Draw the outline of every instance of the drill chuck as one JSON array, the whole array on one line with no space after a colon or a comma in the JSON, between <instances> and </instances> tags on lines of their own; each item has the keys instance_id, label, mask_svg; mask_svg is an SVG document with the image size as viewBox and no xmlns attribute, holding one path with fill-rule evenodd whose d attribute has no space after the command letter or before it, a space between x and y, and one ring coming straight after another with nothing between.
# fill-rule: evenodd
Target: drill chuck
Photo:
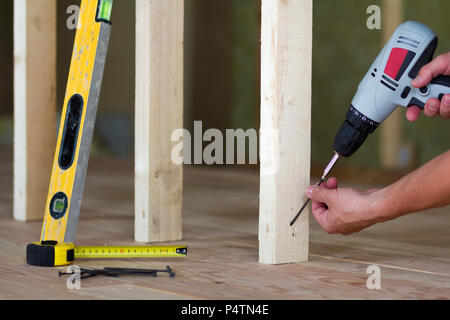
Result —
<instances>
[{"instance_id":1,"label":"drill chuck","mask_svg":"<svg viewBox=\"0 0 450 320\"><path fill-rule=\"evenodd\" d=\"M346 115L344 123L342 124L335 137L333 149L340 155L344 157L348 157L358 150L369 134L373 132L380 124L370 119L361 113L352 105L351 105Z\"/></svg>"}]
</instances>

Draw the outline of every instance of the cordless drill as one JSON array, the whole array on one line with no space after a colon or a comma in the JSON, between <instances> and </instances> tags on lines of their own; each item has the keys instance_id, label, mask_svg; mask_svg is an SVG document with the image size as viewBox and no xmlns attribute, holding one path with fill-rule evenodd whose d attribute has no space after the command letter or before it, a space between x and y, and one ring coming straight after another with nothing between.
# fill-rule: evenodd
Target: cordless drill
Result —
<instances>
[{"instance_id":1,"label":"cordless drill","mask_svg":"<svg viewBox=\"0 0 450 320\"><path fill-rule=\"evenodd\" d=\"M439 76L433 79L430 84L421 88L415 88L411 86L411 82L418 74L421 67L431 61L438 43L438 39L435 33L428 27L418 22L410 21L401 23L375 60L361 82L348 110L343 123L336 134L333 147L335 154L325 169L318 185L322 183L340 157L348 157L358 150L370 133L374 132L377 127L399 106L406 107L415 105L423 109L427 100L433 97L441 100L444 95L450 93L450 76ZM309 198L289 225L292 226L308 202Z\"/></svg>"}]
</instances>

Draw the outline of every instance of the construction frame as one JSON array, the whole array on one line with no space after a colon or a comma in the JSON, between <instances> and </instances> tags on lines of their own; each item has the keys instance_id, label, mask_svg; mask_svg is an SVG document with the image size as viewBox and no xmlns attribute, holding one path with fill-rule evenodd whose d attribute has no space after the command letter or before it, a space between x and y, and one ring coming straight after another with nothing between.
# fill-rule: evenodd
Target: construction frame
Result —
<instances>
[{"instance_id":1,"label":"construction frame","mask_svg":"<svg viewBox=\"0 0 450 320\"><path fill-rule=\"evenodd\" d=\"M275 264L306 261L308 257L309 229L308 212L291 228L288 221L295 215L297 208L306 198L300 191L310 184L311 130L311 97L313 0L262 0L261 55L261 122L259 234L259 259L260 263ZM135 166L135 240L139 242L170 241L182 239L183 166L171 162L170 154L173 143L170 139L173 130L183 127L183 46L184 0L136 0L136 21ZM15 0L14 49L15 91L14 142L14 219L21 221L41 219L44 211L35 208L44 208L53 154L56 117L56 0L25 1ZM391 152L399 143L399 121L394 117L383 131L394 143L385 143L384 155L386 166L391 166L395 159ZM385 28L387 35L401 18L401 1L396 1L387 12L389 28ZM39 24L39 30L29 22Z\"/></svg>"}]
</instances>

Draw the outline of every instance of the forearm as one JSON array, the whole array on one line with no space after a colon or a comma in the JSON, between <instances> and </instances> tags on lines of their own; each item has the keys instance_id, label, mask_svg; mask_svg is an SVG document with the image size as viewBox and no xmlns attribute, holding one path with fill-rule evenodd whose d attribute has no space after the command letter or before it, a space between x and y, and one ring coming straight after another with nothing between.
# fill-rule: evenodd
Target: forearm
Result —
<instances>
[{"instance_id":1,"label":"forearm","mask_svg":"<svg viewBox=\"0 0 450 320\"><path fill-rule=\"evenodd\" d=\"M447 151L391 185L377 192L375 196L374 203L378 216L383 220L388 220L410 213L437 207L441 207L450 204L450 151Z\"/></svg>"}]
</instances>

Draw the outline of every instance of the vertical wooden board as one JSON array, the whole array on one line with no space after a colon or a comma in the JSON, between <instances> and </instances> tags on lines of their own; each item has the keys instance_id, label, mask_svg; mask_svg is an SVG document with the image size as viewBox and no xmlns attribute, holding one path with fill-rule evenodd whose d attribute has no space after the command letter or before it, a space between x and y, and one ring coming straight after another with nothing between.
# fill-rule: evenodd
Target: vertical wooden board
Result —
<instances>
[{"instance_id":1,"label":"vertical wooden board","mask_svg":"<svg viewBox=\"0 0 450 320\"><path fill-rule=\"evenodd\" d=\"M56 0L14 0L14 7L14 219L22 221L34 220L43 218L45 204L48 188L55 145L56 129Z\"/></svg>"},{"instance_id":2,"label":"vertical wooden board","mask_svg":"<svg viewBox=\"0 0 450 320\"><path fill-rule=\"evenodd\" d=\"M397 108L384 122L380 128L380 147L381 164L383 168L390 169L396 169L399 165L399 152L402 145L402 134L403 128L402 123L404 116L404 112L403 108ZM403 19L403 0L383 0L382 5L382 46L385 45Z\"/></svg>"},{"instance_id":3,"label":"vertical wooden board","mask_svg":"<svg viewBox=\"0 0 450 320\"><path fill-rule=\"evenodd\" d=\"M162 1L136 0L136 95L135 128L135 240L144 242L177 240L181 239L182 233L181 207L182 197L182 165L177 165L172 162L171 155L172 147L178 142L171 142L172 131L183 127L183 36L184 2L180 0L166 0Z\"/></svg>"},{"instance_id":4,"label":"vertical wooden board","mask_svg":"<svg viewBox=\"0 0 450 320\"><path fill-rule=\"evenodd\" d=\"M275 264L304 261L308 259L308 210L304 211L294 226L290 228L289 223L305 199L304 190L309 183L310 171L311 92L312 52L312 0L262 0L261 84L261 129L260 152L261 169L260 176L259 241L259 259L261 263Z\"/></svg>"}]
</instances>

